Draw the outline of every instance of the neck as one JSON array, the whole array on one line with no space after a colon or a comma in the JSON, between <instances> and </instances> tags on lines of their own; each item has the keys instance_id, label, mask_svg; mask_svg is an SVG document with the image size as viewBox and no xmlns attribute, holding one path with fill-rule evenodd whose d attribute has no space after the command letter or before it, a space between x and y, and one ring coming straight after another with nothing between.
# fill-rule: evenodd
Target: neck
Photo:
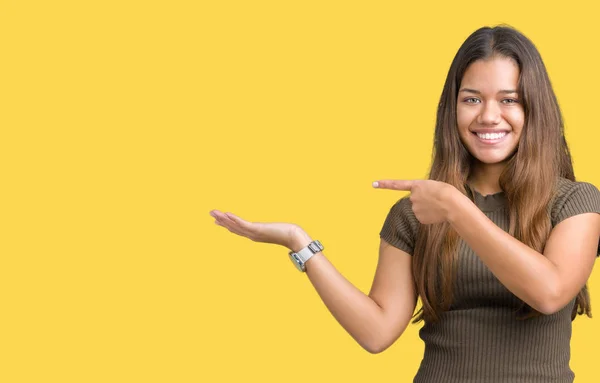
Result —
<instances>
[{"instance_id":1,"label":"neck","mask_svg":"<svg viewBox=\"0 0 600 383\"><path fill-rule=\"evenodd\" d=\"M504 162L493 164L487 164L477 161L475 161L468 179L469 185L482 195L494 194L502 191L499 184L499 179L502 172L506 166L506 162Z\"/></svg>"}]
</instances>

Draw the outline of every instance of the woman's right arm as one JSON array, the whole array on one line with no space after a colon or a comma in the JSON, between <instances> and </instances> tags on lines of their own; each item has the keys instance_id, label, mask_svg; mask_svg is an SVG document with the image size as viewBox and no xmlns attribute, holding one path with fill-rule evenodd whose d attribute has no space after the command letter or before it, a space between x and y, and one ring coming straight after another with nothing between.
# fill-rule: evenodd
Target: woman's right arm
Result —
<instances>
[{"instance_id":1,"label":"woman's right arm","mask_svg":"<svg viewBox=\"0 0 600 383\"><path fill-rule=\"evenodd\" d=\"M389 347L399 338L406 328L412 317L417 302L411 268L412 257L407 253L393 246L381 238L378 263L373 283L369 296L365 294L353 285L342 275L335 268L320 251L307 261L306 270L308 277L328 309L345 330L366 350L371 353L380 353ZM293 244L292 250L298 251L312 241L307 235Z\"/></svg>"},{"instance_id":2,"label":"woman's right arm","mask_svg":"<svg viewBox=\"0 0 600 383\"><path fill-rule=\"evenodd\" d=\"M371 290L368 296L355 287L337 271L321 252L317 253L306 262L306 270L309 278L328 309L343 327L363 348L372 353L378 353L389 347L403 332L411 319L416 303L416 297L411 269L412 257L407 253L394 247L382 239L380 244L378 265ZM278 244L296 252L307 246L312 240L298 225L288 223L268 223L247 221L231 213L224 213L218 210L211 210L210 215L215 219L215 223L226 228L231 232L258 242Z\"/></svg>"}]
</instances>

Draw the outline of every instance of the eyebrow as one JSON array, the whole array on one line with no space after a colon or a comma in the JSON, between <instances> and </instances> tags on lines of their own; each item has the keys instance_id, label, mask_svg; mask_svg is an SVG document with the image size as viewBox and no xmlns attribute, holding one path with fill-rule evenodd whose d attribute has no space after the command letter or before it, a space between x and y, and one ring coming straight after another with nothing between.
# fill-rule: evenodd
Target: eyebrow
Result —
<instances>
[{"instance_id":1,"label":"eyebrow","mask_svg":"<svg viewBox=\"0 0 600 383\"><path fill-rule=\"evenodd\" d=\"M477 90L468 88L464 88L459 91L460 92L467 92L477 94L481 94L481 92ZM518 94L519 93L515 90L501 90L497 93L509 94L513 94L514 93Z\"/></svg>"}]
</instances>

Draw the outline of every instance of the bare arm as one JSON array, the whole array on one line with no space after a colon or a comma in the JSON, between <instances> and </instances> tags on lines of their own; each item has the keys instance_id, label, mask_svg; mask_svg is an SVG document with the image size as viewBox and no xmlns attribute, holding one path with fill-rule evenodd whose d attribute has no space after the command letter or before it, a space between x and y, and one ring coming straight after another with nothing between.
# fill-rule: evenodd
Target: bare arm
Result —
<instances>
[{"instance_id":1,"label":"bare arm","mask_svg":"<svg viewBox=\"0 0 600 383\"><path fill-rule=\"evenodd\" d=\"M412 258L409 254L390 245L382 239L380 244L378 264L370 294L366 295L349 282L344 276L339 273L322 252L315 254L306 264L306 271L309 279L329 311L348 333L366 350L371 353L378 353L384 351L398 339L404 331L410 321L416 305L416 297L411 269ZM308 236L304 235L292 245L292 250L298 251L312 241Z\"/></svg>"},{"instance_id":2,"label":"bare arm","mask_svg":"<svg viewBox=\"0 0 600 383\"><path fill-rule=\"evenodd\" d=\"M560 310L572 300L585 284L591 273L595 259L600 233L600 215L593 213L581 214L567 219L559 224L552 230L543 254L529 247L507 233L496 225L465 196L455 193L449 220L458 233L500 281L504 285L514 294L543 314L551 314Z\"/></svg>"},{"instance_id":3,"label":"bare arm","mask_svg":"<svg viewBox=\"0 0 600 383\"><path fill-rule=\"evenodd\" d=\"M542 253L536 251L503 230L492 221L466 196L450 185L443 182L432 180L382 180L374 183L374 187L396 190L411 191L410 199L416 218L423 224L449 222L459 235L506 288L533 308L544 314L552 314L564 308L577 294L585 284L591 273L596 256L600 234L600 211L580 213L565 219L553 228Z\"/></svg>"},{"instance_id":4,"label":"bare arm","mask_svg":"<svg viewBox=\"0 0 600 383\"><path fill-rule=\"evenodd\" d=\"M355 287L337 271L321 252L316 254L306 262L306 270L309 278L328 309L336 319L363 348L372 353L377 353L387 349L403 332L411 319L416 303L416 299L411 269L412 256L394 247L382 240L379 252L379 262L371 291L368 296ZM311 242L311 238L297 225L288 223L266 223L246 221L231 213L225 213L213 209L209 214L215 219L215 223L226 228L231 232L258 242L272 243L284 246L294 251L299 251Z\"/></svg>"}]
</instances>

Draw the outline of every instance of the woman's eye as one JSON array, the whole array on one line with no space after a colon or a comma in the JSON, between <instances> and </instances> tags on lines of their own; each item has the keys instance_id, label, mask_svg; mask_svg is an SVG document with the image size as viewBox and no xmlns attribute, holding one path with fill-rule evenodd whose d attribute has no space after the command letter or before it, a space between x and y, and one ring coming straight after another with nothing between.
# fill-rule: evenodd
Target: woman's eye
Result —
<instances>
[{"instance_id":1,"label":"woman's eye","mask_svg":"<svg viewBox=\"0 0 600 383\"><path fill-rule=\"evenodd\" d=\"M464 100L465 102L470 103L477 103L479 100L476 98L468 98Z\"/></svg>"},{"instance_id":2,"label":"woman's eye","mask_svg":"<svg viewBox=\"0 0 600 383\"><path fill-rule=\"evenodd\" d=\"M503 102L507 104L519 103L518 102L518 100L512 99L504 99Z\"/></svg>"}]
</instances>

